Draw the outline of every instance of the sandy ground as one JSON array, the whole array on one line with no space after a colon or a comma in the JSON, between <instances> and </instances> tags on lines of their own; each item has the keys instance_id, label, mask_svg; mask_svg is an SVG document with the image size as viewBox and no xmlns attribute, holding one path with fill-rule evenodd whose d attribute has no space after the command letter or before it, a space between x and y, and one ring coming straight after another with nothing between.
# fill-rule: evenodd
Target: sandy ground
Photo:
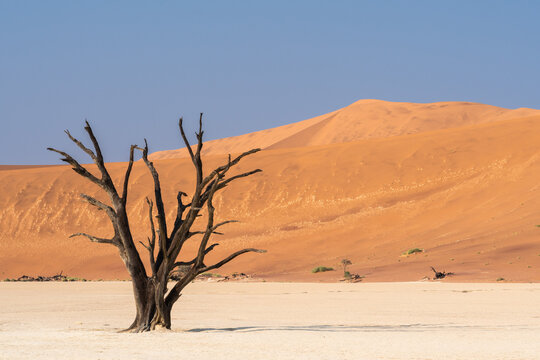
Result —
<instances>
[{"instance_id":1,"label":"sandy ground","mask_svg":"<svg viewBox=\"0 0 540 360\"><path fill-rule=\"evenodd\" d=\"M115 331L130 324L134 312L129 282L93 282L89 283L0 283L0 359L147 359L158 354L160 358L181 359L497 359L540 359L540 284L385 283L333 284L284 283L196 283L189 286L173 313L173 330L141 334L120 334Z\"/></svg>"}]
</instances>

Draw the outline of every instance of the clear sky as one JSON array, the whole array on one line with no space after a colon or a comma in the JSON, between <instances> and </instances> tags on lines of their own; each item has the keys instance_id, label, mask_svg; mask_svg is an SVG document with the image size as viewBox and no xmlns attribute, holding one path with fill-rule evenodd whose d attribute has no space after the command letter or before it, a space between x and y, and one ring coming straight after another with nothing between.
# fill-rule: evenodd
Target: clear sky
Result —
<instances>
[{"instance_id":1,"label":"clear sky","mask_svg":"<svg viewBox=\"0 0 540 360\"><path fill-rule=\"evenodd\" d=\"M148 137L151 151L177 148L181 146L176 123L180 114L193 125L199 112L205 112L207 139L232 136L298 121L335 110L365 97L394 101L423 102L465 100L511 108L522 107L540 108L540 1L315 1L232 1L30 1L0 0L0 164L58 164L57 155L46 151L47 145L75 152L62 131L67 128L75 135L83 137L83 120L89 119L102 143L107 161L127 161L129 145Z\"/></svg>"}]
</instances>

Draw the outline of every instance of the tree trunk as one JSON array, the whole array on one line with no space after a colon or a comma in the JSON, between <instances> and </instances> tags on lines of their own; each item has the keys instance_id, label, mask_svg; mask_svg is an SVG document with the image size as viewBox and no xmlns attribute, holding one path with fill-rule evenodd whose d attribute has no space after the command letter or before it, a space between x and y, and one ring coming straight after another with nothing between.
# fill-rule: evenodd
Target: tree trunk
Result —
<instances>
[{"instance_id":1,"label":"tree trunk","mask_svg":"<svg viewBox=\"0 0 540 360\"><path fill-rule=\"evenodd\" d=\"M154 316L154 318L151 324L151 330L153 330L157 327L162 327L168 329L172 328L171 327L171 313L172 307L166 306L163 301L163 306L156 306L156 312Z\"/></svg>"},{"instance_id":2,"label":"tree trunk","mask_svg":"<svg viewBox=\"0 0 540 360\"><path fill-rule=\"evenodd\" d=\"M164 299L167 289L160 283L156 284L155 280L151 278L147 278L146 281L147 284L145 289L140 289L135 286L133 287L137 313L135 319L129 328L122 331L125 332L142 332L154 330L158 327L162 327L167 329L171 329L171 316L172 304L166 304ZM133 281L134 285L137 282Z\"/></svg>"},{"instance_id":3,"label":"tree trunk","mask_svg":"<svg viewBox=\"0 0 540 360\"><path fill-rule=\"evenodd\" d=\"M160 272L156 277L151 280L155 283L154 290L154 298L155 312L151 321L151 330L155 330L156 326L160 326L170 330L171 324L171 312L172 306L167 306L165 303L165 295L167 292L168 278L168 274L164 272Z\"/></svg>"},{"instance_id":4,"label":"tree trunk","mask_svg":"<svg viewBox=\"0 0 540 360\"><path fill-rule=\"evenodd\" d=\"M141 332L150 330L150 322L155 312L155 304L153 294L153 285L150 279L135 279L132 275L132 280L134 296L136 308L136 316L132 324L122 332Z\"/></svg>"}]
</instances>

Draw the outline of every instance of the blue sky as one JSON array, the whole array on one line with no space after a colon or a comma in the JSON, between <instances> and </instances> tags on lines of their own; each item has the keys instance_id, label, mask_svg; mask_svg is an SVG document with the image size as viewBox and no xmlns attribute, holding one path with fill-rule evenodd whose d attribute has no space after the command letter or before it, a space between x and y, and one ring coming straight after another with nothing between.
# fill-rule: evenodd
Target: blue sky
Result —
<instances>
[{"instance_id":1,"label":"blue sky","mask_svg":"<svg viewBox=\"0 0 540 360\"><path fill-rule=\"evenodd\" d=\"M151 151L181 147L176 125L179 115L194 125L199 111L206 113L206 139L232 136L298 121L331 111L363 98L417 102L465 100L511 108L522 107L540 108L540 1L530 1L175 1L0 1L0 164L58 164L57 156L44 150L49 145L76 153L62 131L67 128L82 139L84 118L89 119L102 143L107 161L126 161L130 144L149 140Z\"/></svg>"}]
</instances>

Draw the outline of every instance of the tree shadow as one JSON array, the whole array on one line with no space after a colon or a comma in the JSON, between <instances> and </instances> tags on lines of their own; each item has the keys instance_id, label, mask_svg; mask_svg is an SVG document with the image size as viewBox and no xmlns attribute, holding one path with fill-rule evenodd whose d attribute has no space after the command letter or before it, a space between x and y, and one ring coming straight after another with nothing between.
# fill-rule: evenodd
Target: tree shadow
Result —
<instances>
[{"instance_id":1,"label":"tree shadow","mask_svg":"<svg viewBox=\"0 0 540 360\"><path fill-rule=\"evenodd\" d=\"M350 325L301 325L279 326L248 326L216 328L195 328L184 331L193 333L204 332L252 332L275 331L297 331L320 332L406 332L421 332L454 329L462 329L471 328L471 326L458 325L454 324L400 324L396 325L364 325L360 326ZM476 329L481 328L473 326Z\"/></svg>"}]
</instances>

